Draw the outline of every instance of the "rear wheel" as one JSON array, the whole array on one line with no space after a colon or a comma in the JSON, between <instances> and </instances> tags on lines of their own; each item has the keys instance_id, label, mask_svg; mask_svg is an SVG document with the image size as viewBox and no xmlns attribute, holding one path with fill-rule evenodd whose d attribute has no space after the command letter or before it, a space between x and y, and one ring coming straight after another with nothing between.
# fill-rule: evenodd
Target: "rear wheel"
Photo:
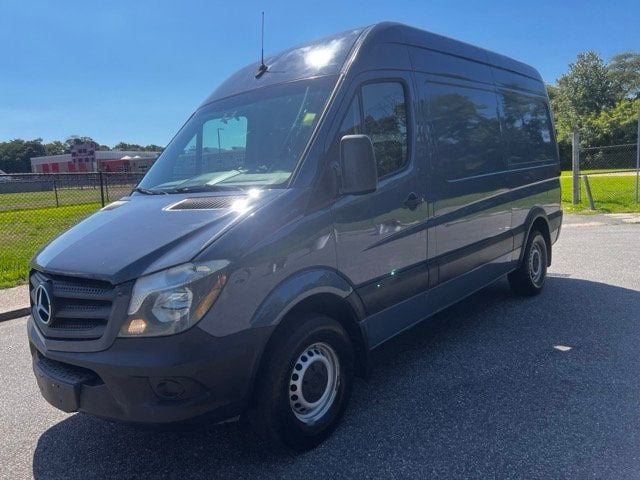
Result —
<instances>
[{"instance_id":1,"label":"rear wheel","mask_svg":"<svg viewBox=\"0 0 640 480\"><path fill-rule=\"evenodd\" d=\"M511 273L508 277L511 288L520 295L529 296L540 294L544 286L546 278L548 259L548 246L542 233L536 230L531 232L523 257L521 264L517 270Z\"/></svg>"},{"instance_id":2,"label":"rear wheel","mask_svg":"<svg viewBox=\"0 0 640 480\"><path fill-rule=\"evenodd\" d=\"M331 434L341 418L350 397L354 367L353 349L347 334L337 321L324 315L312 314L303 317L292 332L279 340L278 344L269 352L263 375L258 381L256 402L251 415L252 422L265 437L294 450L305 450L316 446Z\"/></svg>"}]
</instances>

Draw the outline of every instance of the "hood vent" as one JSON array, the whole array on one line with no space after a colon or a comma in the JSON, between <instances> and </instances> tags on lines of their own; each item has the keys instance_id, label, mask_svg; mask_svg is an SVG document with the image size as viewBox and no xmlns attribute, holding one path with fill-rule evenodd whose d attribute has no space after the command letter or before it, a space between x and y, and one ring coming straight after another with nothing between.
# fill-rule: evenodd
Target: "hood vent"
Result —
<instances>
[{"instance_id":1,"label":"hood vent","mask_svg":"<svg viewBox=\"0 0 640 480\"><path fill-rule=\"evenodd\" d=\"M188 198L181 201L168 207L167 210L213 210L230 208L236 201L242 200L246 200L247 196L212 196L208 197Z\"/></svg>"}]
</instances>

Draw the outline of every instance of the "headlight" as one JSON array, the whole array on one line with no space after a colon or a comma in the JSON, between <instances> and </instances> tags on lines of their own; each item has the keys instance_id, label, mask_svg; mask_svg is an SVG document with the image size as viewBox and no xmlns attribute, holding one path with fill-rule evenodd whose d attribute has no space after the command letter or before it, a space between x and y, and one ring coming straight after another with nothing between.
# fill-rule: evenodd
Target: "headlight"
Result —
<instances>
[{"instance_id":1,"label":"headlight","mask_svg":"<svg viewBox=\"0 0 640 480\"><path fill-rule=\"evenodd\" d=\"M118 336L158 336L174 334L185 330L196 324L207 312L219 295L226 281L226 276L223 272L228 263L227 261L215 261L206 263L187 263L153 274L141 277L135 283L129 306L127 320L121 328Z\"/></svg>"}]
</instances>

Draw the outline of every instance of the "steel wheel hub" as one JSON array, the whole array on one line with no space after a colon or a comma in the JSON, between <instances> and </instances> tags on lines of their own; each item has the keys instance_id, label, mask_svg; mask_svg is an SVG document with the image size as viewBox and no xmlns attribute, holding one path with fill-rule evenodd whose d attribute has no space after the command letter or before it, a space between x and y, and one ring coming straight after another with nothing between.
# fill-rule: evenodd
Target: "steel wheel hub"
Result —
<instances>
[{"instance_id":1,"label":"steel wheel hub","mask_svg":"<svg viewBox=\"0 0 640 480\"><path fill-rule=\"evenodd\" d=\"M532 282L537 285L539 284L543 274L543 257L541 249L538 243L534 243L532 246L530 255L529 260L529 269Z\"/></svg>"},{"instance_id":2,"label":"steel wheel hub","mask_svg":"<svg viewBox=\"0 0 640 480\"><path fill-rule=\"evenodd\" d=\"M299 356L295 363L290 375L289 388L289 397L291 409L296 417L305 424L312 425L322 418L332 406L335 400L340 382L340 366L338 357L334 349L326 343L315 343L306 348Z\"/></svg>"}]
</instances>

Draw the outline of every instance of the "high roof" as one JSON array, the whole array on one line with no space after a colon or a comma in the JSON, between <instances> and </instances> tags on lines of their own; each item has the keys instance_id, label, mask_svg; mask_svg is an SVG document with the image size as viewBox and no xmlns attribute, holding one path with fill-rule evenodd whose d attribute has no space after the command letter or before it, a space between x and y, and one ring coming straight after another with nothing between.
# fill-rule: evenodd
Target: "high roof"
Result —
<instances>
[{"instance_id":1,"label":"high roof","mask_svg":"<svg viewBox=\"0 0 640 480\"><path fill-rule=\"evenodd\" d=\"M451 38L399 23L389 22L382 22L372 26L370 31L367 35L366 42L385 43L401 43L449 54L483 63L534 78L539 79L539 73L531 66L503 55Z\"/></svg>"},{"instance_id":2,"label":"high roof","mask_svg":"<svg viewBox=\"0 0 640 480\"><path fill-rule=\"evenodd\" d=\"M267 72L256 78L260 62L256 61L237 71L224 81L202 104L205 104L246 91L274 84L287 82L299 79L328 75L336 75L342 72L352 50L363 51L384 43L406 44L471 60L526 76L542 82L538 72L530 66L500 54L447 37L398 23L390 22L382 22L370 26L342 32L314 41L289 48L266 58Z\"/></svg>"},{"instance_id":3,"label":"high roof","mask_svg":"<svg viewBox=\"0 0 640 480\"><path fill-rule=\"evenodd\" d=\"M268 67L268 71L258 78L256 76L260 62L256 61L239 70L226 79L203 103L203 105L215 100L253 89L284 82L305 78L328 75L335 75L340 73L350 51L364 29L354 29L290 48L265 58L265 63Z\"/></svg>"}]
</instances>

